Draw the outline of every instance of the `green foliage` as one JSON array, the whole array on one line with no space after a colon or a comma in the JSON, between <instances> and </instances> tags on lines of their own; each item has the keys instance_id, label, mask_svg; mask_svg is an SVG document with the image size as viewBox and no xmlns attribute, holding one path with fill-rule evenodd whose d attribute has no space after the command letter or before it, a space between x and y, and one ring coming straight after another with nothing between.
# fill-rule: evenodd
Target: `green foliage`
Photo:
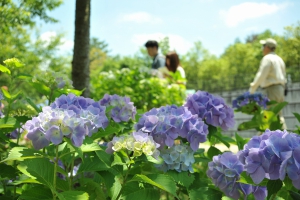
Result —
<instances>
[{"instance_id":1,"label":"green foliage","mask_svg":"<svg viewBox=\"0 0 300 200\"><path fill-rule=\"evenodd\" d=\"M124 68L119 70L115 70L107 72L102 72L98 75L92 75L91 79L92 87L92 98L97 99L101 99L106 93L111 94L117 94L121 96L128 96L133 101L135 106L139 109L148 110L155 107L158 107L169 104L182 105L185 98L185 90L176 84L169 84L167 80L160 79L152 76L150 71L146 68L140 67L133 67L129 68Z\"/></svg>"}]
</instances>

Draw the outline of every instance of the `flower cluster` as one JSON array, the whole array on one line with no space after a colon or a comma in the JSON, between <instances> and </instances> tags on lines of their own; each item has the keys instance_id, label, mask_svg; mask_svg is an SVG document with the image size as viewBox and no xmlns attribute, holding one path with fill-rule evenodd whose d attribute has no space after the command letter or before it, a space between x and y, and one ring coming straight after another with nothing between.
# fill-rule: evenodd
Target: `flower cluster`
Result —
<instances>
[{"instance_id":1,"label":"flower cluster","mask_svg":"<svg viewBox=\"0 0 300 200\"><path fill-rule=\"evenodd\" d=\"M108 107L108 108L111 107L111 111L110 113L111 117L115 122L119 122L124 121L126 122L130 120L131 119L135 119L136 112L136 108L134 107L133 102L130 102L130 98L126 97L121 97L117 95L111 95L105 94L103 98L99 101L100 105Z\"/></svg>"},{"instance_id":2,"label":"flower cluster","mask_svg":"<svg viewBox=\"0 0 300 200\"><path fill-rule=\"evenodd\" d=\"M258 184L265 178L272 180L276 180L279 179L283 181L287 175L291 179L293 184L295 188L300 189L300 136L293 133L289 133L286 131L282 131L278 130L274 131L266 130L265 133L260 136L254 136L248 143L244 148L238 155L240 160L245 166L245 170L252 178L254 183Z\"/></svg>"},{"instance_id":3,"label":"flower cluster","mask_svg":"<svg viewBox=\"0 0 300 200\"><path fill-rule=\"evenodd\" d=\"M203 91L197 91L197 92L187 98L186 103L183 105L193 114L197 114L199 118L203 120L208 124L212 125L216 127L220 127L224 130L228 130L228 129L233 127L235 123L234 118L234 113L232 109L226 105L224 99L220 97L218 97Z\"/></svg>"},{"instance_id":4,"label":"flower cluster","mask_svg":"<svg viewBox=\"0 0 300 200\"><path fill-rule=\"evenodd\" d=\"M237 182L240 178L240 174L242 173L244 169L243 164L239 160L237 156L231 152L226 152L221 155L215 156L213 157L213 161L208 164L209 168L207 172L208 177L210 177L215 185L221 189L228 197L235 199L239 199L241 193L247 196L252 193L256 200L263 200L267 197L267 192L266 187L255 186L248 184Z\"/></svg>"},{"instance_id":5,"label":"flower cluster","mask_svg":"<svg viewBox=\"0 0 300 200\"><path fill-rule=\"evenodd\" d=\"M106 152L112 154L113 152L117 152L121 150L125 150L126 149L133 152L133 156L139 156L143 154L147 155L148 156L152 156L156 158L158 158L158 157L160 153L157 149L160 145L153 140L152 136L150 136L146 133L144 133L140 131L136 132L131 133L133 134L118 137L116 136L115 136L112 141L107 144L108 148L107 146Z\"/></svg>"},{"instance_id":6,"label":"flower cluster","mask_svg":"<svg viewBox=\"0 0 300 200\"><path fill-rule=\"evenodd\" d=\"M160 156L162 157L164 162L161 164L156 165L157 168L161 170L166 172L168 170L175 170L179 172L184 171L188 171L193 172L192 164L195 162L194 156L194 152L190 147L185 144L176 144L171 147L170 148L161 150Z\"/></svg>"},{"instance_id":7,"label":"flower cluster","mask_svg":"<svg viewBox=\"0 0 300 200\"><path fill-rule=\"evenodd\" d=\"M165 106L158 108L154 108L144 114L139 120L135 127L136 130L140 130L148 133L153 137L154 141L160 144L160 149L162 149L166 146L171 147L173 146L174 142L178 137L185 138L190 144L192 150L195 151L199 148L199 142L206 142L206 137L208 133L208 126L196 115L194 115L183 106L179 107L174 105L170 106Z\"/></svg>"},{"instance_id":8,"label":"flower cluster","mask_svg":"<svg viewBox=\"0 0 300 200\"><path fill-rule=\"evenodd\" d=\"M265 96L264 96L260 93L249 94L251 93L249 92L245 92L244 94L239 96L234 100L233 99L232 104L233 108L240 108L252 102L257 104L261 107L266 108L267 104L269 101L269 99Z\"/></svg>"},{"instance_id":9,"label":"flower cluster","mask_svg":"<svg viewBox=\"0 0 300 200\"><path fill-rule=\"evenodd\" d=\"M98 131L99 128L106 128L109 122L105 114L106 108L91 99L82 97L78 97L72 94L67 95L63 95L58 98L49 106L44 107L42 112L36 117L32 118L32 120L27 121L23 127L28 132L26 137L32 141L33 145L36 149L40 149L46 146L51 142L57 145L61 143L64 137L70 138L73 144L78 147L82 145L85 136L89 136Z\"/></svg>"}]
</instances>

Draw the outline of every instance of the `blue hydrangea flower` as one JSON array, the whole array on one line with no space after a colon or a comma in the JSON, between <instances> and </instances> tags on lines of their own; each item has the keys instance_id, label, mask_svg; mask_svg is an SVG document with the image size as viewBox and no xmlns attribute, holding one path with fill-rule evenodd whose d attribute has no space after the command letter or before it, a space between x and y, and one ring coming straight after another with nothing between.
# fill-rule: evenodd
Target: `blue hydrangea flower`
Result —
<instances>
[{"instance_id":1,"label":"blue hydrangea flower","mask_svg":"<svg viewBox=\"0 0 300 200\"><path fill-rule=\"evenodd\" d=\"M271 180L278 180L276 179L284 180L287 175L291 179L294 186L298 189L300 189L300 136L293 133L289 133L286 131L282 131L278 130L274 131L266 130L265 133L260 136L255 136L245 145L243 150L238 153L239 159L244 165L245 169L250 176L256 184L260 183L263 179L263 178L267 178Z\"/></svg>"},{"instance_id":2,"label":"blue hydrangea flower","mask_svg":"<svg viewBox=\"0 0 300 200\"><path fill-rule=\"evenodd\" d=\"M188 97L184 106L188 108L189 111L193 114L197 114L199 118L203 120L208 124L212 125L216 127L220 127L224 130L228 130L230 128L234 127L235 122L234 119L234 113L232 109L228 106L225 103L224 99L220 97L218 97L203 91L198 91L192 95L188 96Z\"/></svg>"},{"instance_id":3,"label":"blue hydrangea flower","mask_svg":"<svg viewBox=\"0 0 300 200\"><path fill-rule=\"evenodd\" d=\"M246 197L253 192L255 199L260 200L264 200L267 195L267 192L265 187L254 186L237 182L240 178L240 174L243 172L244 168L243 164L239 160L237 156L231 152L226 152L221 155L214 156L212 162L209 162L208 166L209 168L207 172L208 177L210 177L215 185L220 188L220 190L224 192L226 196L230 197L234 199L239 199L241 192Z\"/></svg>"},{"instance_id":4,"label":"blue hydrangea flower","mask_svg":"<svg viewBox=\"0 0 300 200\"><path fill-rule=\"evenodd\" d=\"M32 140L33 145L37 150L46 146L51 142L57 145L63 141L63 137L67 137L71 139L72 143L77 147L81 146L86 136L90 136L94 133L98 131L99 128L105 129L109 122L105 113L106 107L101 105L90 98L78 97L73 94L62 95L58 98L49 106L44 107L42 112L36 117L26 122L23 129L27 131L27 138Z\"/></svg>"},{"instance_id":5,"label":"blue hydrangea flower","mask_svg":"<svg viewBox=\"0 0 300 200\"><path fill-rule=\"evenodd\" d=\"M144 114L135 125L135 130L140 130L147 133L153 137L154 141L160 144L162 150L165 146L172 147L174 144L174 140L180 137L182 138L186 138L190 144L191 148L195 151L199 148L199 143L206 141L206 137L208 133L208 127L202 120L197 117L197 115L193 115L187 108L182 106L178 107L174 105L170 106L165 106L158 108L154 108Z\"/></svg>"},{"instance_id":6,"label":"blue hydrangea flower","mask_svg":"<svg viewBox=\"0 0 300 200\"><path fill-rule=\"evenodd\" d=\"M192 164L195 162L194 156L194 152L188 145L184 144L177 144L169 148L161 150L160 156L162 157L164 162L162 164L156 165L157 168L161 170L166 172L168 170L175 170L179 172L184 171L188 171L193 172Z\"/></svg>"},{"instance_id":7,"label":"blue hydrangea flower","mask_svg":"<svg viewBox=\"0 0 300 200\"><path fill-rule=\"evenodd\" d=\"M239 96L234 100L232 102L232 107L235 108L241 108L241 107L253 102L260 106L261 107L266 108L267 104L269 101L269 99L265 96L263 94L259 93L250 94L250 92L245 92L245 93Z\"/></svg>"},{"instance_id":8,"label":"blue hydrangea flower","mask_svg":"<svg viewBox=\"0 0 300 200\"><path fill-rule=\"evenodd\" d=\"M111 107L110 117L116 122L122 122L122 121L126 122L130 120L131 119L135 120L136 111L136 107L134 107L133 102L130 102L130 98L128 97L121 97L117 95L111 95L105 94L103 98L99 101L99 104L102 106Z\"/></svg>"}]
</instances>

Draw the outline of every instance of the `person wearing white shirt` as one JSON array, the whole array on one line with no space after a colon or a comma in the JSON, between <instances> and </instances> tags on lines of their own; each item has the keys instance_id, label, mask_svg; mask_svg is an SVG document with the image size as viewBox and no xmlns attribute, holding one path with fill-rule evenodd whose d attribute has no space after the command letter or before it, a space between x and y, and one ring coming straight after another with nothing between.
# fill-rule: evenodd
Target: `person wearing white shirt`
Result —
<instances>
[{"instance_id":1,"label":"person wearing white shirt","mask_svg":"<svg viewBox=\"0 0 300 200\"><path fill-rule=\"evenodd\" d=\"M275 48L276 50L277 42L273 39L269 38L265 40L260 40L260 44L263 45L262 49L264 57L261 61L259 69L255 76L254 80L250 85L249 92L254 93L259 86L263 89L267 96L270 100L274 100L278 102L284 102L284 92L286 81L286 69L284 61L275 53ZM281 110L280 115L281 123L283 123L283 129L286 129L286 125Z\"/></svg>"}]
</instances>

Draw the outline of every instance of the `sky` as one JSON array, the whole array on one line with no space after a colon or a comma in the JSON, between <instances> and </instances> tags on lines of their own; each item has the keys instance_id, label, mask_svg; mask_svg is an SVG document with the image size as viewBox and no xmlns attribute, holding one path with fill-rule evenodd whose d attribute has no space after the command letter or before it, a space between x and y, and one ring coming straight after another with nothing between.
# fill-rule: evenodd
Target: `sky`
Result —
<instances>
[{"instance_id":1,"label":"sky","mask_svg":"<svg viewBox=\"0 0 300 200\"><path fill-rule=\"evenodd\" d=\"M169 37L171 50L175 50L178 54L185 54L191 49L196 41L201 41L204 48L213 54L220 56L229 45L233 43L238 37L243 43L248 35L260 33L268 29L277 34L283 35L285 26L295 25L300 19L300 0L261 0L254 1L232 0L91 0L91 12L90 37L95 37L102 41L106 42L110 51L110 55L133 56L145 44L147 40L152 39L159 41L165 37ZM62 33L64 34L63 44L60 49L62 53L72 54L75 25L75 0L64 0L64 4L47 14L59 20L59 22L53 24L38 22L42 38L47 41L51 36Z\"/></svg>"}]
</instances>

